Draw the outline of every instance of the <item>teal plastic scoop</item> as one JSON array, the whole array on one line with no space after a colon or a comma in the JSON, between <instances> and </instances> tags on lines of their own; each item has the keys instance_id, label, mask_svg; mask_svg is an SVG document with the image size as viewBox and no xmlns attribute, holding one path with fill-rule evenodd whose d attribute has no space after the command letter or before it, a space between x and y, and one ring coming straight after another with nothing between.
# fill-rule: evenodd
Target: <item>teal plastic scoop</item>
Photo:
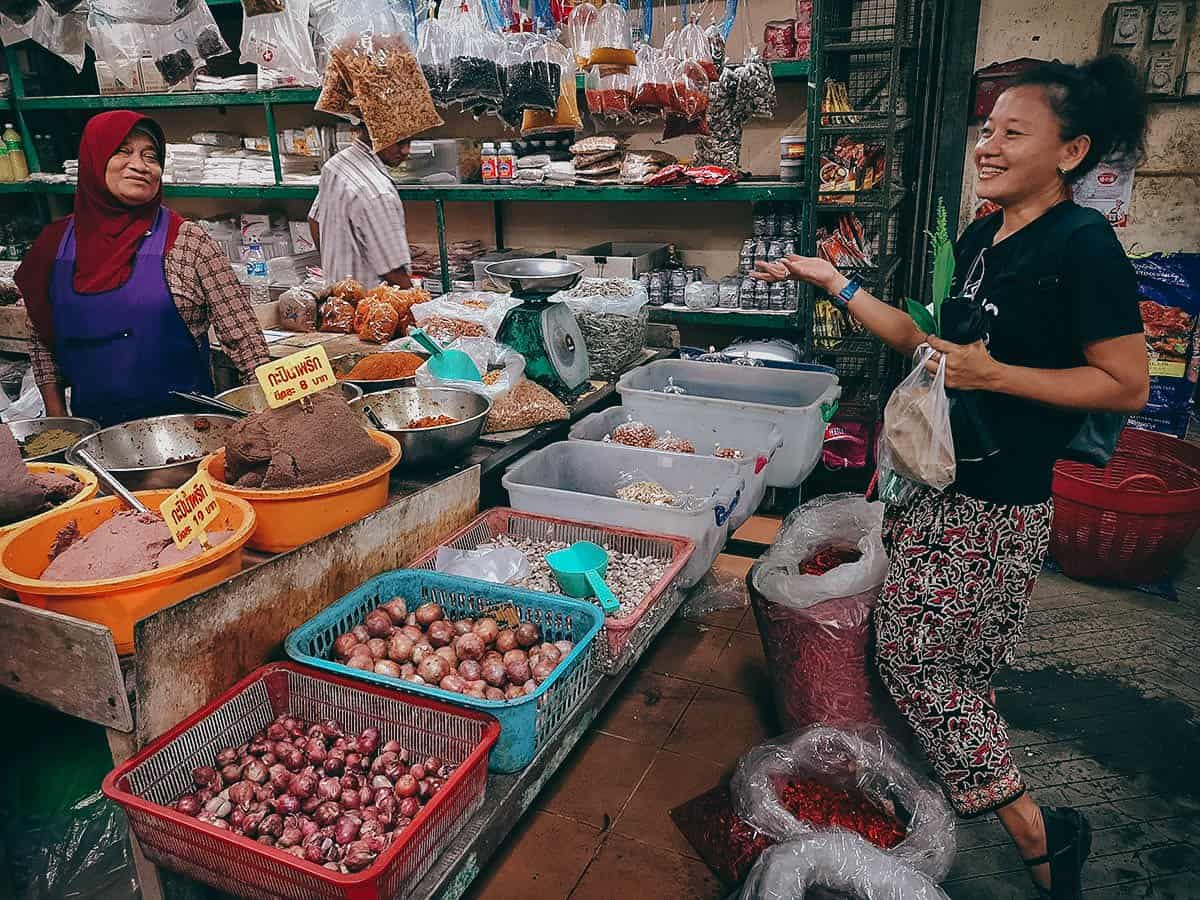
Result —
<instances>
[{"instance_id":1,"label":"teal plastic scoop","mask_svg":"<svg viewBox=\"0 0 1200 900\"><path fill-rule=\"evenodd\" d=\"M441 380L450 380L482 382L481 375L474 361L463 351L443 348L420 328L411 330L409 335L432 354L428 362L429 370L432 375Z\"/></svg>"},{"instance_id":2,"label":"teal plastic scoop","mask_svg":"<svg viewBox=\"0 0 1200 900\"><path fill-rule=\"evenodd\" d=\"M604 581L610 554L605 549L591 542L580 541L567 548L547 554L545 558L561 588L569 596L581 599L596 597L606 613L617 613L620 607L618 600Z\"/></svg>"}]
</instances>

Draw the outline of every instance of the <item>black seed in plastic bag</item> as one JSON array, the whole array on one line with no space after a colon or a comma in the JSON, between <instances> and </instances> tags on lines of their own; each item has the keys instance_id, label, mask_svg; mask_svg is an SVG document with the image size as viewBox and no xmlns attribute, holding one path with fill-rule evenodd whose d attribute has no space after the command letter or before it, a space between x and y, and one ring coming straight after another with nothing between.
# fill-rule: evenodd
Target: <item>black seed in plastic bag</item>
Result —
<instances>
[{"instance_id":1,"label":"black seed in plastic bag","mask_svg":"<svg viewBox=\"0 0 1200 900\"><path fill-rule=\"evenodd\" d=\"M450 67L448 90L448 99L465 103L482 100L498 104L503 100L502 75L501 68L494 61L480 57L459 56L453 58Z\"/></svg>"},{"instance_id":2,"label":"black seed in plastic bag","mask_svg":"<svg viewBox=\"0 0 1200 900\"><path fill-rule=\"evenodd\" d=\"M218 29L214 26L207 26L196 38L197 52L205 59L228 52Z\"/></svg>"},{"instance_id":3,"label":"black seed in plastic bag","mask_svg":"<svg viewBox=\"0 0 1200 900\"><path fill-rule=\"evenodd\" d=\"M82 3L82 0L46 0L47 4L53 11L59 15L64 15L71 12Z\"/></svg>"},{"instance_id":4,"label":"black seed in plastic bag","mask_svg":"<svg viewBox=\"0 0 1200 900\"><path fill-rule=\"evenodd\" d=\"M561 68L556 64L552 64L545 61L523 61L507 67L505 72L506 82L506 92L503 105L504 110L522 111L526 109L537 109L547 111L555 111L557 106Z\"/></svg>"},{"instance_id":5,"label":"black seed in plastic bag","mask_svg":"<svg viewBox=\"0 0 1200 900\"><path fill-rule=\"evenodd\" d=\"M38 8L38 0L0 0L0 12L18 24L24 24L30 21L36 13Z\"/></svg>"},{"instance_id":6,"label":"black seed in plastic bag","mask_svg":"<svg viewBox=\"0 0 1200 900\"><path fill-rule=\"evenodd\" d=\"M174 52L166 54L155 61L155 66L168 84L173 85L181 81L194 71L194 62L190 53L182 48Z\"/></svg>"}]
</instances>

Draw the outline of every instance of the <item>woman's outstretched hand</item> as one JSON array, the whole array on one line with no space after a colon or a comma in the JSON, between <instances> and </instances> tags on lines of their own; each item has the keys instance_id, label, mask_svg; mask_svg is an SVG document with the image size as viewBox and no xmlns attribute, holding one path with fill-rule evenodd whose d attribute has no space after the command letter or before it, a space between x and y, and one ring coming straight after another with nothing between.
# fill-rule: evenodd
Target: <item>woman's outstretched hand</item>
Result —
<instances>
[{"instance_id":1,"label":"woman's outstretched hand","mask_svg":"<svg viewBox=\"0 0 1200 900\"><path fill-rule=\"evenodd\" d=\"M963 390L990 390L995 388L1000 365L990 354L982 340L966 345L957 344L929 335L925 340L935 352L924 365L931 374L937 374L941 357L945 356L946 365L945 382L947 388Z\"/></svg>"},{"instance_id":2,"label":"woman's outstretched hand","mask_svg":"<svg viewBox=\"0 0 1200 900\"><path fill-rule=\"evenodd\" d=\"M845 279L829 261L815 257L804 257L793 254L775 262L758 262L753 277L768 282L776 282L792 279L808 283L834 294L844 286Z\"/></svg>"}]
</instances>

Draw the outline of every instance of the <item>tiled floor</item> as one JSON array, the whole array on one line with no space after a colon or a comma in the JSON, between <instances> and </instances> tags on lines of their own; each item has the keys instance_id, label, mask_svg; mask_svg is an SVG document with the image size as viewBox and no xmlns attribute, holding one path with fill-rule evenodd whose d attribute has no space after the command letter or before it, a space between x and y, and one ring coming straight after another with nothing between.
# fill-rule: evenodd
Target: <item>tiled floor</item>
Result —
<instances>
[{"instance_id":1,"label":"tiled floor","mask_svg":"<svg viewBox=\"0 0 1200 900\"><path fill-rule=\"evenodd\" d=\"M1086 879L1088 900L1124 898L1200 898L1200 655L1200 552L1196 552L1177 583L1181 599L1176 603L1134 592L1089 586L1048 574L1039 581L1018 662L998 683L999 706L1009 721L1019 763L1040 802L1082 807L1096 828ZM681 898L703 900L729 894L677 831L667 811L725 779L741 752L775 732L766 669L752 612L729 609L693 620L681 616L667 628L471 891L472 898L567 898ZM959 856L945 888L953 900L1024 900L1033 894L1019 860L993 816L959 824ZM751 519L738 537L769 541L774 523ZM729 574L744 574L749 562L723 557L718 565Z\"/></svg>"}]
</instances>

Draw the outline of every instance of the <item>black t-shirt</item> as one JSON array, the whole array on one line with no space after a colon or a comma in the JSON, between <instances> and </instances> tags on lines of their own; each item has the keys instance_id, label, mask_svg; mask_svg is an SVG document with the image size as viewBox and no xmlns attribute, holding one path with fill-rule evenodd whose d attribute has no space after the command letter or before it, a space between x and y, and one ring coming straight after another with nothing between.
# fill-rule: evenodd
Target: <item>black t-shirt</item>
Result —
<instances>
[{"instance_id":1,"label":"black t-shirt","mask_svg":"<svg viewBox=\"0 0 1200 900\"><path fill-rule=\"evenodd\" d=\"M968 226L956 245L955 293L983 274L975 298L983 302L988 322L988 348L994 359L1010 365L1048 369L1071 368L1087 365L1083 349L1092 342L1142 332L1136 275L1110 224L1100 213L1064 201L993 247L1004 213L997 212ZM972 497L1003 504L1033 504L1049 499L1054 465L1081 426L1085 414L1008 395L981 391L974 393L1000 452L977 462L959 461L954 489Z\"/></svg>"}]
</instances>

